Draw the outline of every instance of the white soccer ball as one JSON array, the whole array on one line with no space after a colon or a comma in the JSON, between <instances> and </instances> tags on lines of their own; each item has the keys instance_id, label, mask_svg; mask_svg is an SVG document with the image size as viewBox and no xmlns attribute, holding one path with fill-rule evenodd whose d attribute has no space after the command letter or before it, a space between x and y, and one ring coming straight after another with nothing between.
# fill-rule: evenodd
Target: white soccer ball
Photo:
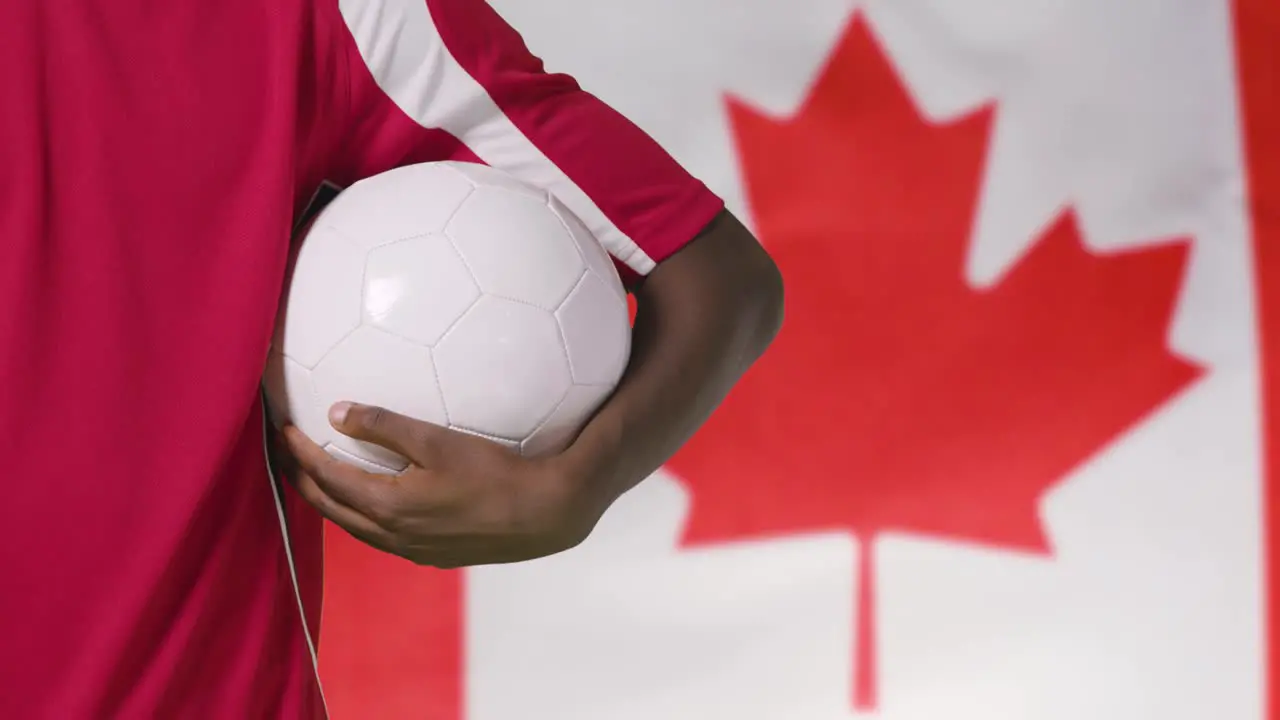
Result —
<instances>
[{"instance_id":1,"label":"white soccer ball","mask_svg":"<svg viewBox=\"0 0 1280 720\"><path fill-rule=\"evenodd\" d=\"M500 171L479 164L443 162L403 167L362 181L345 190L316 217L300 245L281 307L264 382L274 422L290 421L334 456L376 473L402 472L408 461L392 451L339 434L327 421L328 407L342 400L381 406L401 414L494 440L530 457L556 452L572 441L585 422L616 386L630 357L630 328L625 289L609 256L577 217L555 198Z\"/></svg>"}]
</instances>

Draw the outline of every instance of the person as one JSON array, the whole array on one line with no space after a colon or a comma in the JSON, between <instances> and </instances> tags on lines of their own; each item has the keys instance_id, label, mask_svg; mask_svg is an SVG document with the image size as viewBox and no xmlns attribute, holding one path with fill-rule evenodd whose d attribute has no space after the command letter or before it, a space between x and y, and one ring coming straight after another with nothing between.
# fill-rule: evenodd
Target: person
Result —
<instances>
[{"instance_id":1,"label":"person","mask_svg":"<svg viewBox=\"0 0 1280 720\"><path fill-rule=\"evenodd\" d=\"M371 545L427 565L447 568L518 561L563 551L583 540L610 504L675 453L770 343L781 323L783 290L777 268L746 228L651 139L565 75L547 73L516 32L483 0L226 0L194 2L20 0L0 4L0 452L6 466L0 515L0 716L24 720L127 718L317 718L326 714L309 642L318 628L322 515ZM333 421L342 432L396 449L415 465L395 482L342 465L287 427L283 438L298 467L284 493L288 538L282 533L266 455L260 386L295 221L323 181L341 186L400 165L441 160L483 161L551 191L577 213L628 273L637 299L633 358L616 392L563 454L531 461L491 443L367 407L339 405Z\"/></svg>"}]
</instances>

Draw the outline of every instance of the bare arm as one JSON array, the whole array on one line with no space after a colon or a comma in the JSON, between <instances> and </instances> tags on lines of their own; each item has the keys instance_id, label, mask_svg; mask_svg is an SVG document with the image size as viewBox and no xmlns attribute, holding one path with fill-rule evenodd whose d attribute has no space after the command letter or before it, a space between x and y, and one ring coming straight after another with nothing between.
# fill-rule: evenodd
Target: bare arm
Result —
<instances>
[{"instance_id":1,"label":"bare arm","mask_svg":"<svg viewBox=\"0 0 1280 720\"><path fill-rule=\"evenodd\" d=\"M778 331L783 318L783 284L778 269L747 228L728 212L724 212L695 240L658 266L637 289L637 311L631 362L617 391L583 431L564 459L582 468L573 475L590 478L600 501L606 505L636 485L666 461L710 415L749 366L764 352Z\"/></svg>"}]
</instances>

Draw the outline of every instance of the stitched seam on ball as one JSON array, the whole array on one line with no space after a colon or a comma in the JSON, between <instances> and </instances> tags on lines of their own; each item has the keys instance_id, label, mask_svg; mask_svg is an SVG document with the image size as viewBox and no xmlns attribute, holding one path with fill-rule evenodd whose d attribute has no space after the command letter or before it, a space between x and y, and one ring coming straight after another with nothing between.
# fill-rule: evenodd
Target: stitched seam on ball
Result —
<instances>
[{"instance_id":1,"label":"stitched seam on ball","mask_svg":"<svg viewBox=\"0 0 1280 720\"><path fill-rule=\"evenodd\" d=\"M573 243L575 250L582 261L585 269L584 276L594 276L605 284L607 288L612 289L610 278L602 277L594 268L575 239ZM572 239L574 236L565 219L550 202L549 205L557 219L569 234ZM566 304L573 293L572 288L570 293L563 298L553 312L558 312ZM594 243L600 244L598 240L590 230L584 227ZM621 299L624 310L628 308L625 293ZM607 249L604 251L612 258ZM579 278L578 285L583 281ZM577 288L576 284L573 289Z\"/></svg>"},{"instance_id":2,"label":"stitched seam on ball","mask_svg":"<svg viewBox=\"0 0 1280 720\"><path fill-rule=\"evenodd\" d=\"M593 268L589 258L586 257L581 247L579 247L577 240L574 238L573 243L575 250L582 261L585 269L583 275L592 275L609 286L609 278L601 277ZM573 239L574 235L568 225L566 219L560 215L553 205L549 205L557 219ZM571 293L561 300L555 311L559 311L564 305L572 295L572 290ZM584 224L584 228L590 236L593 242L600 243L593 233ZM613 257L606 248L605 252L612 258Z\"/></svg>"},{"instance_id":3,"label":"stitched seam on ball","mask_svg":"<svg viewBox=\"0 0 1280 720\"><path fill-rule=\"evenodd\" d=\"M468 192L458 203L451 213L441 225L439 230L422 232L387 240L365 248L356 240L339 228L331 224L327 224L323 227L352 243L367 256L369 252L402 242L427 237L438 234L448 236L446 229L460 211L465 203L477 190L473 183Z\"/></svg>"},{"instance_id":4,"label":"stitched seam on ball","mask_svg":"<svg viewBox=\"0 0 1280 720\"><path fill-rule=\"evenodd\" d=\"M468 192L457 204L451 213L441 226L440 230L441 234L448 236L447 228L456 217L466 203L478 190L478 186L456 168L450 167L449 170L463 177L470 187Z\"/></svg>"},{"instance_id":5,"label":"stitched seam on ball","mask_svg":"<svg viewBox=\"0 0 1280 720\"><path fill-rule=\"evenodd\" d=\"M570 393L577 384L572 381L572 377L569 385L565 390L561 397L544 417L540 418L532 431L526 435L524 439L520 441L521 445L545 426L555 415L560 408L568 399Z\"/></svg>"},{"instance_id":6,"label":"stitched seam on ball","mask_svg":"<svg viewBox=\"0 0 1280 720\"><path fill-rule=\"evenodd\" d=\"M355 333L364 326L363 318L354 327L345 333L326 350L316 362L314 367L307 368L309 372L317 370L327 357Z\"/></svg>"},{"instance_id":7,"label":"stitched seam on ball","mask_svg":"<svg viewBox=\"0 0 1280 720\"><path fill-rule=\"evenodd\" d=\"M583 267L579 275L575 280L574 284L570 286L569 290L555 303L554 307L548 310L554 315L569 299L585 277L591 274L590 269L584 262ZM540 308L545 310L547 308Z\"/></svg>"},{"instance_id":8,"label":"stitched seam on ball","mask_svg":"<svg viewBox=\"0 0 1280 720\"><path fill-rule=\"evenodd\" d=\"M365 327L372 331L397 339L416 348L422 348L430 350L444 338L444 334L450 329L469 311L471 306L467 306L462 312L446 329L445 333L441 335L440 339L434 342L423 342L417 339L411 338L396 331L385 327L379 324L375 321L367 324L362 322L361 327Z\"/></svg>"},{"instance_id":9,"label":"stitched seam on ball","mask_svg":"<svg viewBox=\"0 0 1280 720\"><path fill-rule=\"evenodd\" d=\"M553 201L554 196L548 191L545 204L564 230L582 264L583 271L575 283L564 296L560 298L551 311L554 315L572 296L574 291L581 283L584 276L591 273L590 263L583 253L572 231L556 209Z\"/></svg>"},{"instance_id":10,"label":"stitched seam on ball","mask_svg":"<svg viewBox=\"0 0 1280 720\"><path fill-rule=\"evenodd\" d=\"M443 168L454 174L465 182L472 188L472 193L480 187L462 170L461 166L466 165L472 165L476 164L463 161L451 161L440 161L433 164Z\"/></svg>"},{"instance_id":11,"label":"stitched seam on ball","mask_svg":"<svg viewBox=\"0 0 1280 720\"><path fill-rule=\"evenodd\" d=\"M340 447L333 442L329 442L321 448L327 452L336 452L341 455L358 461L363 462L396 475L403 473L404 469L398 470L393 467L382 464L366 457L358 456Z\"/></svg>"},{"instance_id":12,"label":"stitched seam on ball","mask_svg":"<svg viewBox=\"0 0 1280 720\"><path fill-rule=\"evenodd\" d=\"M582 282L582 275L591 274L591 265L582 253L581 247L577 246L577 238L573 237L573 232L558 212L552 193L547 192L547 209L550 210L567 235L573 246L573 252L582 263L582 273L559 301L556 302L556 306L552 307L552 314L556 313L572 297L573 293Z\"/></svg>"},{"instance_id":13,"label":"stitched seam on ball","mask_svg":"<svg viewBox=\"0 0 1280 720\"><path fill-rule=\"evenodd\" d=\"M445 417L445 426L448 427L452 425L448 408L448 402L444 392L444 388L440 377L437 360L435 356L435 349L431 347L427 348L431 358L431 364L433 376L435 380L436 390L441 401L441 407ZM466 314L466 311L459 316Z\"/></svg>"},{"instance_id":14,"label":"stitched seam on ball","mask_svg":"<svg viewBox=\"0 0 1280 720\"><path fill-rule=\"evenodd\" d=\"M451 424L450 428L456 431L497 442L512 443L519 445L524 441L513 438L487 433L464 426Z\"/></svg>"},{"instance_id":15,"label":"stitched seam on ball","mask_svg":"<svg viewBox=\"0 0 1280 720\"><path fill-rule=\"evenodd\" d=\"M459 258L468 272L480 293L482 295L486 294L474 269L450 233L446 231L442 233L448 242L452 250Z\"/></svg>"},{"instance_id":16,"label":"stitched seam on ball","mask_svg":"<svg viewBox=\"0 0 1280 720\"><path fill-rule=\"evenodd\" d=\"M364 261L361 266L361 271L359 315L355 326L346 332L326 349L312 367L307 367L308 372L316 370L332 352L364 325L364 316L363 299L365 287L367 268L367 252L363 254ZM334 231L340 237L351 244L357 251L361 251L359 245L353 240L330 226L324 226Z\"/></svg>"},{"instance_id":17,"label":"stitched seam on ball","mask_svg":"<svg viewBox=\"0 0 1280 720\"><path fill-rule=\"evenodd\" d=\"M447 326L445 330L435 342L426 347L433 349L445 340L449 335L476 306L486 293L479 291L476 298Z\"/></svg>"},{"instance_id":18,"label":"stitched seam on ball","mask_svg":"<svg viewBox=\"0 0 1280 720\"><path fill-rule=\"evenodd\" d=\"M547 205L571 239L573 239L573 244L576 252L586 267L590 270L590 264L588 259L584 255L576 240L572 230L556 208L555 205L548 200Z\"/></svg>"},{"instance_id":19,"label":"stitched seam on ball","mask_svg":"<svg viewBox=\"0 0 1280 720\"><path fill-rule=\"evenodd\" d=\"M529 433L521 444L535 435L545 427L555 415L558 410L565 405L573 388L578 385L575 383L571 383L557 403L552 408L550 412L543 418L538 423L533 430Z\"/></svg>"},{"instance_id":20,"label":"stitched seam on ball","mask_svg":"<svg viewBox=\"0 0 1280 720\"><path fill-rule=\"evenodd\" d=\"M319 412L321 416L327 416L327 408L322 407L321 395L316 383L313 369L308 369L306 375L306 391L309 398L310 412Z\"/></svg>"},{"instance_id":21,"label":"stitched seam on ball","mask_svg":"<svg viewBox=\"0 0 1280 720\"><path fill-rule=\"evenodd\" d=\"M542 306L536 303L521 299L507 296L502 294L486 291L482 289L482 294L498 299L533 308L545 312L553 314L555 311Z\"/></svg>"},{"instance_id":22,"label":"stitched seam on ball","mask_svg":"<svg viewBox=\"0 0 1280 720\"><path fill-rule=\"evenodd\" d=\"M427 236L433 234L429 232L416 234L404 237L399 237L383 241L367 247L341 229L334 225L330 224L325 224L322 229L327 229L351 244L367 258L368 254L373 251L401 242Z\"/></svg>"},{"instance_id":23,"label":"stitched seam on ball","mask_svg":"<svg viewBox=\"0 0 1280 720\"><path fill-rule=\"evenodd\" d=\"M480 279L465 255L457 245L456 240L447 232L442 233L464 264L480 292L481 296L487 295L494 298L503 300L544 311L553 314L560 308L567 299L568 295L559 301L555 308L549 309L538 304L521 299L486 290L481 284ZM572 295L572 287L569 294Z\"/></svg>"},{"instance_id":24,"label":"stitched seam on ball","mask_svg":"<svg viewBox=\"0 0 1280 720\"><path fill-rule=\"evenodd\" d=\"M571 385L577 383L576 373L573 360L569 350L567 337L565 333L563 325L557 311L552 315L556 322L557 333L561 341L560 347L568 365L570 372ZM569 294L561 304L560 308L561 310L568 301L583 285L590 273L588 272L582 275L572 289Z\"/></svg>"}]
</instances>

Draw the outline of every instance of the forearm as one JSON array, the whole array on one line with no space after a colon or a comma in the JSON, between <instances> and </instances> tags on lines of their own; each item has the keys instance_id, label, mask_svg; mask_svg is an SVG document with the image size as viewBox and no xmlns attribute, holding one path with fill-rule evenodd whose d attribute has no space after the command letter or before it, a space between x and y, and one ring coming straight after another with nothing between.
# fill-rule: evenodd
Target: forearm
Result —
<instances>
[{"instance_id":1,"label":"forearm","mask_svg":"<svg viewBox=\"0 0 1280 720\"><path fill-rule=\"evenodd\" d=\"M634 329L631 361L619 387L583 431L569 453L572 462L586 463L596 496L607 505L660 467L700 426L773 339L782 321L782 283L776 267L738 220L725 212L697 239L657 267L636 291L638 309Z\"/></svg>"}]
</instances>

